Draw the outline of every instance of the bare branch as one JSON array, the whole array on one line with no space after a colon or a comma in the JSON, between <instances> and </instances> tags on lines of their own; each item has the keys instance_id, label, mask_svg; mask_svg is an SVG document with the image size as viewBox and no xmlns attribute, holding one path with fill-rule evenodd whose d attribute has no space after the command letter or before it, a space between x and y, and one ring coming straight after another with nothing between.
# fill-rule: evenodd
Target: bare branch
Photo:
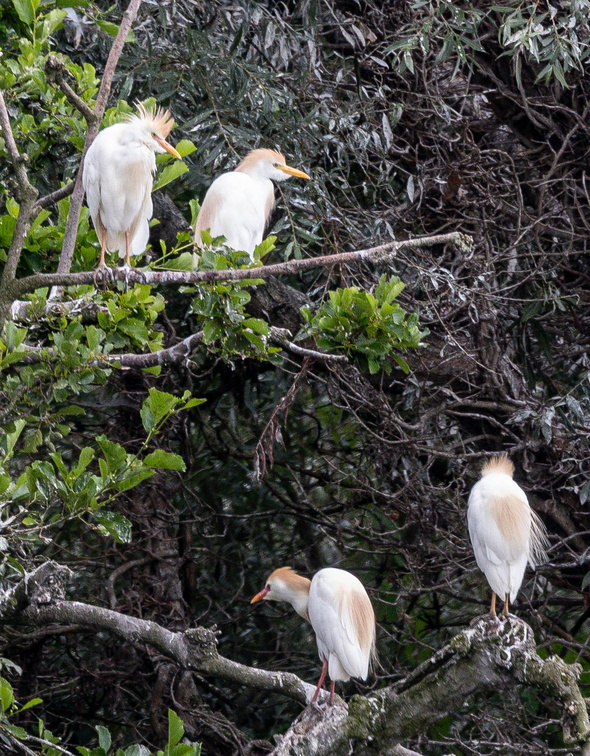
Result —
<instances>
[{"instance_id":1,"label":"bare branch","mask_svg":"<svg viewBox=\"0 0 590 756\"><path fill-rule=\"evenodd\" d=\"M68 81L68 78L72 78L68 70L62 62L54 56L49 55L45 67L48 78L52 81L56 81L59 87L65 95L68 100L85 118L88 124L93 122L96 117L93 110L74 90Z\"/></svg>"},{"instance_id":2,"label":"bare branch","mask_svg":"<svg viewBox=\"0 0 590 756\"><path fill-rule=\"evenodd\" d=\"M309 703L315 690L314 686L304 682L294 674L281 672L272 672L240 664L218 655L216 632L202 627L191 628L183 632L170 631L154 622L131 617L112 610L79 602L62 600L64 582L71 573L68 569L52 562L47 562L29 574L12 589L0 597L0 623L24 622L44 626L53 623L82 625L100 631L109 631L131 644L149 644L185 669L202 672L251 687L280 693L303 704Z\"/></svg>"},{"instance_id":3,"label":"bare branch","mask_svg":"<svg viewBox=\"0 0 590 756\"><path fill-rule=\"evenodd\" d=\"M401 241L394 241L374 247L355 251L291 261L265 266L227 270L183 271L162 271L115 268L109 269L109 276L114 280L130 283L153 284L186 284L219 281L234 281L267 278L278 275L288 275L330 265L363 261L386 261L403 249L411 249L440 244L453 244L463 248L472 242L471 238L459 232L414 238ZM54 274L38 274L20 279L15 282L16 297L20 297L37 289L49 286L63 286L95 283L95 271L88 271L74 274L63 272L59 271Z\"/></svg>"}]
</instances>

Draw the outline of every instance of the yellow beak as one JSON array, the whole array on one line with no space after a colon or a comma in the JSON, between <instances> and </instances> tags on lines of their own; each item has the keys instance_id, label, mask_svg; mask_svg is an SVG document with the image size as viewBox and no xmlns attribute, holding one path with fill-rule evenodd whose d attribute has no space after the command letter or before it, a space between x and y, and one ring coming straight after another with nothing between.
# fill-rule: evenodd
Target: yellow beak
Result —
<instances>
[{"instance_id":1,"label":"yellow beak","mask_svg":"<svg viewBox=\"0 0 590 756\"><path fill-rule=\"evenodd\" d=\"M287 165L275 164L275 167L284 172L295 177L297 177L310 180L311 178L309 175L302 171Z\"/></svg>"},{"instance_id":2,"label":"yellow beak","mask_svg":"<svg viewBox=\"0 0 590 756\"><path fill-rule=\"evenodd\" d=\"M265 588L253 597L250 602L252 604L260 601L263 600L269 591L269 589L265 587Z\"/></svg>"},{"instance_id":3,"label":"yellow beak","mask_svg":"<svg viewBox=\"0 0 590 756\"><path fill-rule=\"evenodd\" d=\"M171 154L178 159L182 159L181 155L178 152L175 148L163 139L159 137L154 135L154 140L165 150Z\"/></svg>"}]
</instances>

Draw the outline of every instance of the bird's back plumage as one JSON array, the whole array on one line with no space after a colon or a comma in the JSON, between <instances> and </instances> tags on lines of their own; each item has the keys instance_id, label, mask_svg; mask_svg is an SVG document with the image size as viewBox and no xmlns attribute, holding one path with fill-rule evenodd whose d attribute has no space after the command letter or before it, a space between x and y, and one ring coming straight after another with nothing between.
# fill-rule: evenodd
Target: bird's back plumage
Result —
<instances>
[{"instance_id":1,"label":"bird's back plumage","mask_svg":"<svg viewBox=\"0 0 590 756\"><path fill-rule=\"evenodd\" d=\"M310 621L315 632L320 659L328 659L328 672L331 680L347 680L351 677L366 679L371 661L375 653L375 616L370 600L361 582L349 572L334 568L326 568L318 572L312 579L309 594L308 612Z\"/></svg>"},{"instance_id":2,"label":"bird's back plumage","mask_svg":"<svg viewBox=\"0 0 590 756\"><path fill-rule=\"evenodd\" d=\"M473 486L468 503L468 528L477 563L486 576L492 590L503 600L507 594L514 602L522 581L527 562L534 566L543 558L546 539L543 526L536 514L531 510L525 493L512 478L513 466L506 456L490 459L482 469L482 478Z\"/></svg>"},{"instance_id":3,"label":"bird's back plumage","mask_svg":"<svg viewBox=\"0 0 590 756\"><path fill-rule=\"evenodd\" d=\"M195 241L198 247L202 247L201 231L209 229L212 237L224 236L231 249L245 252L252 257L256 246L261 243L266 223L274 205L274 189L271 179L265 178L253 177L246 172L237 170L223 174L213 181L204 198L195 227Z\"/></svg>"}]
</instances>

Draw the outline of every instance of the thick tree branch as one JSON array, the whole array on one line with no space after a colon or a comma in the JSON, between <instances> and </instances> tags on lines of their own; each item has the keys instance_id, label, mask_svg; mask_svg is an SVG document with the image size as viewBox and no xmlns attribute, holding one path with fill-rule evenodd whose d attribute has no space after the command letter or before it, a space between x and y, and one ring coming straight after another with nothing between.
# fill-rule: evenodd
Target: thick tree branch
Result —
<instances>
[{"instance_id":1,"label":"thick tree branch","mask_svg":"<svg viewBox=\"0 0 590 756\"><path fill-rule=\"evenodd\" d=\"M174 661L182 668L215 676L250 687L277 692L304 704L308 704L315 690L313 685L304 682L294 674L281 672L271 672L234 662L218 654L216 632L202 627L191 628L183 632L173 632L153 622L127 616L112 610L79 602L62 600L64 583L71 574L68 569L52 562L47 562L29 574L13 588L0 596L0 623L26 623L44 627L52 623L81 625L99 631L109 631L131 644L149 644Z\"/></svg>"},{"instance_id":2,"label":"thick tree branch","mask_svg":"<svg viewBox=\"0 0 590 756\"><path fill-rule=\"evenodd\" d=\"M363 261L380 262L395 257L399 250L426 247L445 243L454 244L461 248L467 248L471 243L471 238L459 232L422 237L399 241L394 241L367 249L299 260L293 260L272 265L230 270L180 271L160 271L117 268L110 269L110 278L123 282L149 284L186 284L219 281L231 281L257 279L265 279L271 276L282 275L290 275L316 268L345 263ZM43 287L77 285L94 283L96 274L94 271L71 273L58 272L54 274L37 274L20 279L14 283L17 298Z\"/></svg>"},{"instance_id":3,"label":"thick tree branch","mask_svg":"<svg viewBox=\"0 0 590 756\"><path fill-rule=\"evenodd\" d=\"M442 653L437 654L429 669L423 666L419 680L399 693L390 686L366 696L354 696L347 707L340 699L324 711L316 706L308 706L273 750L273 756L324 756L404 754L399 741L413 739L435 722L453 712L477 692L523 686L543 692L546 705L560 708L565 744L581 746L585 755L590 743L590 724L585 702L576 683L580 670L555 656L543 661L536 652L532 630L527 624L512 615L503 621L482 618L455 636ZM112 610L63 599L63 587L70 570L49 561L35 570L12 589L0 596L0 622L14 624L23 622L43 626L52 623L75 624L113 633L131 644L149 644L184 668L219 677L242 685L278 692L304 704L310 701L314 688L292 674L270 672L236 663L218 654L216 633L201 626L181 632L173 632L153 622L127 616Z\"/></svg>"}]
</instances>

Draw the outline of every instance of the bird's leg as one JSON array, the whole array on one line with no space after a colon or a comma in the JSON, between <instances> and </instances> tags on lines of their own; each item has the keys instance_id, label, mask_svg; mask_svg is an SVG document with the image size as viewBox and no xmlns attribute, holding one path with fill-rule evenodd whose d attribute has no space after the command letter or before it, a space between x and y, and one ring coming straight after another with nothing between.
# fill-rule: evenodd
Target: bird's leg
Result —
<instances>
[{"instance_id":1,"label":"bird's leg","mask_svg":"<svg viewBox=\"0 0 590 756\"><path fill-rule=\"evenodd\" d=\"M105 263L106 243L107 233L105 228L102 235L100 259L98 267L100 268L105 267Z\"/></svg>"},{"instance_id":2,"label":"bird's leg","mask_svg":"<svg viewBox=\"0 0 590 756\"><path fill-rule=\"evenodd\" d=\"M330 690L329 705L332 705L334 700L335 688L335 681L331 680L333 681L330 681Z\"/></svg>"},{"instance_id":3,"label":"bird's leg","mask_svg":"<svg viewBox=\"0 0 590 756\"><path fill-rule=\"evenodd\" d=\"M323 686L327 672L328 668L328 660L324 657L323 664L321 674L315 691L310 703L314 703L318 700L319 693Z\"/></svg>"},{"instance_id":4,"label":"bird's leg","mask_svg":"<svg viewBox=\"0 0 590 756\"><path fill-rule=\"evenodd\" d=\"M101 247L101 251L98 265L94 274L94 281L96 287L100 285L110 278L111 273L106 266L105 261L107 234L106 229L102 232Z\"/></svg>"},{"instance_id":5,"label":"bird's leg","mask_svg":"<svg viewBox=\"0 0 590 756\"><path fill-rule=\"evenodd\" d=\"M502 613L502 617L505 618L508 616L509 610L509 596L507 593L505 596L504 605Z\"/></svg>"},{"instance_id":6,"label":"bird's leg","mask_svg":"<svg viewBox=\"0 0 590 756\"><path fill-rule=\"evenodd\" d=\"M496 596L495 592L492 592L492 596L490 608L490 616L493 618L497 617L496 616Z\"/></svg>"},{"instance_id":7,"label":"bird's leg","mask_svg":"<svg viewBox=\"0 0 590 756\"><path fill-rule=\"evenodd\" d=\"M127 267L131 267L130 260L130 246L129 231L125 232L126 254L126 265Z\"/></svg>"}]
</instances>

